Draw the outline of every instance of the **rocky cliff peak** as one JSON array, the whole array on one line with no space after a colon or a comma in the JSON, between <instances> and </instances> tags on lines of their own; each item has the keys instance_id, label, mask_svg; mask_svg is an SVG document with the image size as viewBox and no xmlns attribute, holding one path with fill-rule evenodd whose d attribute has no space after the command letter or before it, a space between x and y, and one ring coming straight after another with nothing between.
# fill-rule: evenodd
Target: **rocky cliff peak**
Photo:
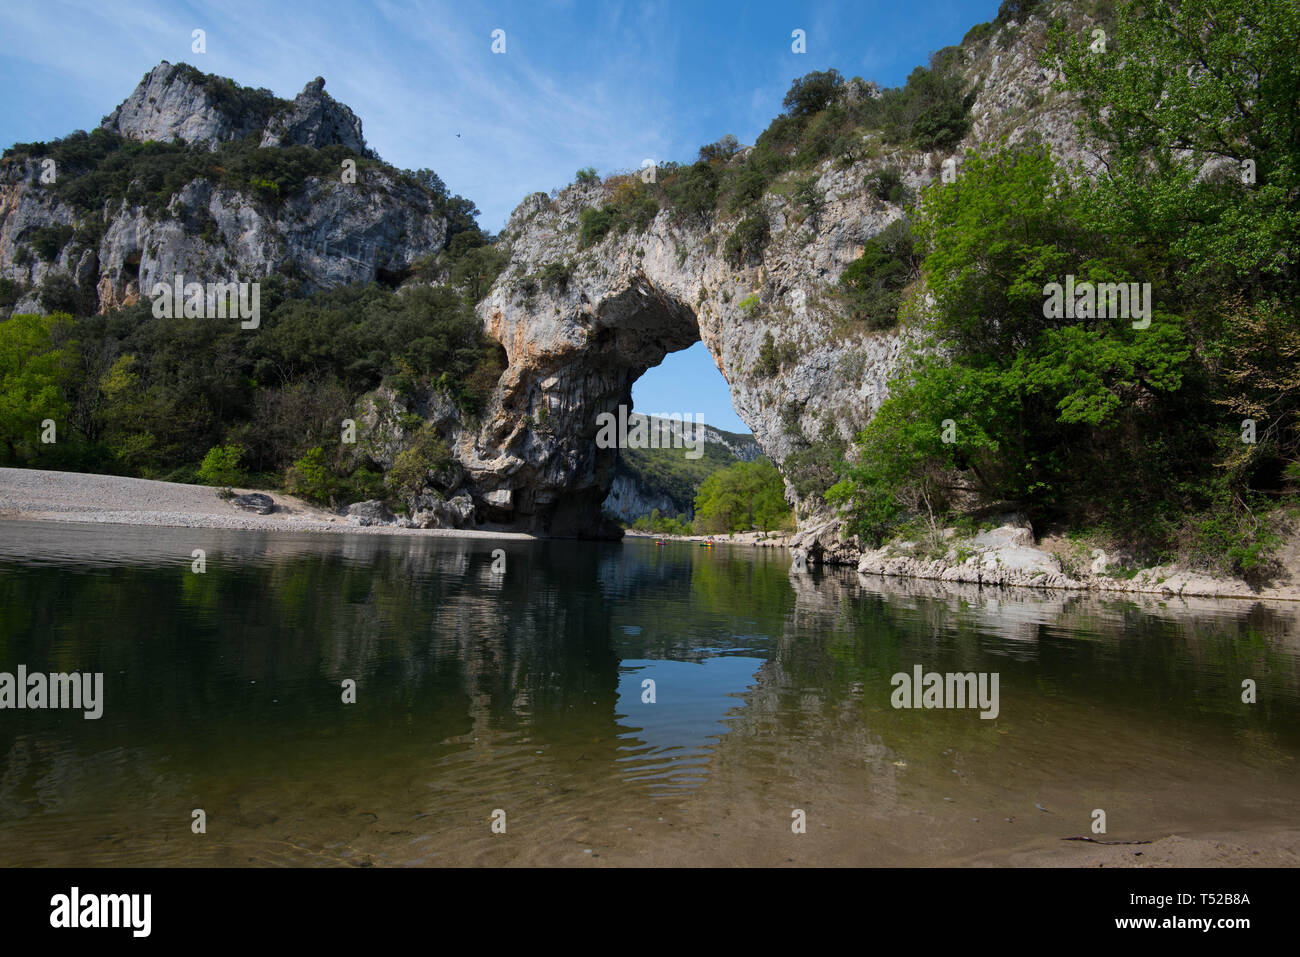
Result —
<instances>
[{"instance_id":1,"label":"rocky cliff peak","mask_svg":"<svg viewBox=\"0 0 1300 957\"><path fill-rule=\"evenodd\" d=\"M326 79L318 76L308 83L293 101L282 100L268 90L244 87L227 78L206 74L190 66L163 61L146 74L132 94L100 123L103 128L133 140L181 141L215 150L221 143L261 133L260 147L301 145L318 149L338 145L370 158L378 158L365 144L361 121L351 109L325 92Z\"/></svg>"},{"instance_id":2,"label":"rocky cliff peak","mask_svg":"<svg viewBox=\"0 0 1300 957\"><path fill-rule=\"evenodd\" d=\"M179 64L163 61L150 71L93 135L79 132L53 143L15 144L0 166L0 278L9 283L7 312L106 311L136 303L159 279L179 273L207 276L291 274L306 292L407 275L412 264L445 248L449 231L445 196L386 165L366 147L359 117L325 92L325 78L315 77L293 101ZM365 162L364 172L352 182L340 180L340 149ZM166 144L138 164L121 140ZM58 183L49 188L39 181L40 160L47 157L59 161ZM52 281L66 293L54 298L46 288ZM259 152L255 171L245 160Z\"/></svg>"},{"instance_id":3,"label":"rocky cliff peak","mask_svg":"<svg viewBox=\"0 0 1300 957\"><path fill-rule=\"evenodd\" d=\"M260 146L265 147L299 145L321 148L333 145L344 146L359 154L378 158L365 145L361 121L349 107L336 101L324 91L325 81L321 76L310 81L287 108L274 115L265 127Z\"/></svg>"},{"instance_id":4,"label":"rocky cliff peak","mask_svg":"<svg viewBox=\"0 0 1300 957\"><path fill-rule=\"evenodd\" d=\"M172 142L181 139L190 144L200 144L214 150L220 143L243 138L262 128L274 111L287 104L267 90L242 87L228 79L205 74L189 65L162 61L145 76L130 96L102 121L101 127L130 139Z\"/></svg>"}]
</instances>

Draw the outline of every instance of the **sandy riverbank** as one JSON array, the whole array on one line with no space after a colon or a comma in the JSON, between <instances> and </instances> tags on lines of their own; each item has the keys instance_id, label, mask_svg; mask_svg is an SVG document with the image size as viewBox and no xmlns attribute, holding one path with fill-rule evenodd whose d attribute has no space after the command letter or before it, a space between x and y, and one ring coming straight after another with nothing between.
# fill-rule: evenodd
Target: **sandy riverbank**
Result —
<instances>
[{"instance_id":1,"label":"sandy riverbank","mask_svg":"<svg viewBox=\"0 0 1300 957\"><path fill-rule=\"evenodd\" d=\"M666 541L693 543L712 542L716 544L732 544L771 548L789 548L789 536L783 533L748 532L711 535L677 535L649 532L631 529L627 529L625 533L627 537Z\"/></svg>"},{"instance_id":2,"label":"sandy riverbank","mask_svg":"<svg viewBox=\"0 0 1300 957\"><path fill-rule=\"evenodd\" d=\"M52 471L0 468L0 519L148 526L403 535L470 538L531 539L535 536L515 532L491 530L407 529L393 526L350 526L346 518L281 492L271 492L277 509L266 515L243 511L219 497L217 488L115 476ZM260 490L234 489L237 494Z\"/></svg>"}]
</instances>

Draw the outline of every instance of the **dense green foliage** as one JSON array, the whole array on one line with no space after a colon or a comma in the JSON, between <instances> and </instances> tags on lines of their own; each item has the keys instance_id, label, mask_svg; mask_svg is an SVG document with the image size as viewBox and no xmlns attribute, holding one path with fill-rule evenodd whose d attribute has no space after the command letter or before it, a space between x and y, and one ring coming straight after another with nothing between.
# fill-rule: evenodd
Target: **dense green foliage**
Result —
<instances>
[{"instance_id":1,"label":"dense green foliage","mask_svg":"<svg viewBox=\"0 0 1300 957\"><path fill-rule=\"evenodd\" d=\"M678 513L675 517L665 516L656 508L647 516L641 516L632 523L630 527L638 531L652 532L670 535L695 535L695 525L687 517L686 513Z\"/></svg>"},{"instance_id":2,"label":"dense green foliage","mask_svg":"<svg viewBox=\"0 0 1300 957\"><path fill-rule=\"evenodd\" d=\"M840 278L840 286L847 305L847 314L854 319L862 321L870 328L886 328L895 324L903 291L919 274L919 262L911 230L906 220L898 220L865 243L862 255L845 269Z\"/></svg>"},{"instance_id":3,"label":"dense green foliage","mask_svg":"<svg viewBox=\"0 0 1300 957\"><path fill-rule=\"evenodd\" d=\"M696 496L695 528L704 532L721 533L756 529L766 531L789 526L790 508L784 497L784 480L769 460L761 459L751 462L737 462L710 475L702 484Z\"/></svg>"},{"instance_id":4,"label":"dense green foliage","mask_svg":"<svg viewBox=\"0 0 1300 957\"><path fill-rule=\"evenodd\" d=\"M301 192L309 178L339 178L343 159L354 159L359 169L383 165L336 145L317 150L302 146L260 148L260 132L241 140L223 143L213 152L203 145L188 146L182 142L133 141L99 128L88 134L81 131L51 143L18 144L5 151L5 162L49 156L57 160L59 175L54 188L60 199L87 213L99 213L107 203L127 202L145 207L151 215L162 215L175 194L200 177L217 185L237 189L275 205Z\"/></svg>"},{"instance_id":5,"label":"dense green foliage","mask_svg":"<svg viewBox=\"0 0 1300 957\"><path fill-rule=\"evenodd\" d=\"M233 445L215 446L205 456L196 473L198 480L204 484L222 486L241 486L248 476L239 466L245 450L241 446Z\"/></svg>"},{"instance_id":6,"label":"dense green foliage","mask_svg":"<svg viewBox=\"0 0 1300 957\"><path fill-rule=\"evenodd\" d=\"M66 353L55 344L72 320L66 315L17 316L0 324L0 444L0 462L13 462L31 459L38 455L43 421L53 419L56 423L65 422L69 404L62 388L69 375Z\"/></svg>"},{"instance_id":7,"label":"dense green foliage","mask_svg":"<svg viewBox=\"0 0 1300 957\"><path fill-rule=\"evenodd\" d=\"M1016 501L1039 522L1098 528L1147 557L1181 557L1248 575L1264 576L1273 533L1255 513L1292 488L1300 454L1300 357L1295 236L1300 234L1300 124L1294 93L1300 83L1300 11L1286 0L1187 0L1125 5L1104 57L1058 27L1050 57L1060 57L1068 87L1082 96L1085 128L1111 150L1106 172L1095 181L1070 181L1045 149L995 149L969 153L956 184L934 183L924 194L913 225L925 256L922 270L935 303L932 331L938 348L914 359L860 439L856 462L827 498L845 506L857 530L876 543L910 515L934 516L972 501ZM1150 283L1150 315L1101 309L1069 317L1046 306L1049 285L1068 276L1078 283ZM1246 160L1254 161L1257 180L1241 174ZM1245 419L1254 419L1257 435L1246 441Z\"/></svg>"},{"instance_id":8,"label":"dense green foliage","mask_svg":"<svg viewBox=\"0 0 1300 957\"><path fill-rule=\"evenodd\" d=\"M488 345L468 304L449 287L416 286L397 293L377 285L346 287L307 298L291 297L292 284L275 276L263 283L261 327L243 331L237 322L202 319L155 320L144 305L101 316L49 319L19 316L0 324L0 395L4 396L6 440L0 455L5 464L71 467L152 477L177 477L216 481L217 460L199 466L216 447L240 445L244 464L260 482L273 483L295 461L312 498L327 500L375 489L375 476L341 441L342 421L354 416L360 395L385 383L404 396L432 389L448 391L468 416L478 412L502 370L498 351ZM57 446L35 445L36 425L46 417L57 419L61 431ZM335 486L320 481L311 463L333 470ZM316 459L300 462L314 447L323 450Z\"/></svg>"},{"instance_id":9,"label":"dense green foliage","mask_svg":"<svg viewBox=\"0 0 1300 957\"><path fill-rule=\"evenodd\" d=\"M384 475L384 483L397 501L407 501L417 494L436 473L450 464L451 460L447 447L435 428L425 424L419 428L410 444L397 457L393 465Z\"/></svg>"}]
</instances>

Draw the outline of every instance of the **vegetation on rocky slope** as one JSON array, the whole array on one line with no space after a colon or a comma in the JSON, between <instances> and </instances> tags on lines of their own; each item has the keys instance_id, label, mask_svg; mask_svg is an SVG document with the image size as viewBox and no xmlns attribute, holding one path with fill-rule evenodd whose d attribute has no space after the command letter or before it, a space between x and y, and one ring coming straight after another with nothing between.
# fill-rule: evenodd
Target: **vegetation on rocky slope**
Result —
<instances>
[{"instance_id":1,"label":"vegetation on rocky slope","mask_svg":"<svg viewBox=\"0 0 1300 957\"><path fill-rule=\"evenodd\" d=\"M200 461L214 446L239 445L244 466L264 484L278 485L285 470L316 447L331 449L322 462L334 478L331 497L346 500L375 491L376 470L340 443L340 422L352 415L359 396L383 384L408 397L432 390L451 394L467 416L479 411L502 369L497 351L487 345L471 308L448 286L418 286L398 293L377 285L347 287L308 298L294 297L289 284L276 276L264 283L260 334L249 336L235 324L199 319L154 320L146 304L99 316L16 317L0 325L0 431L0 463L105 472L193 481ZM55 444L36 443L41 419L58 418L62 429ZM67 408L66 418L56 413L59 402Z\"/></svg>"},{"instance_id":2,"label":"vegetation on rocky slope","mask_svg":"<svg viewBox=\"0 0 1300 957\"><path fill-rule=\"evenodd\" d=\"M1174 556L1240 574L1266 577L1276 532L1259 516L1300 485L1300 298L1294 237L1300 234L1300 119L1293 94L1300 82L1300 13L1290 0L1189 0L1124 5L1103 51L1058 27L1046 60L1064 70L1064 88L1080 96L1082 128L1108 151L1106 170L1094 180L1068 176L1044 148L992 146L968 153L956 183L929 186L915 218L927 287L934 297L932 350L916 357L858 441L857 457L827 497L845 508L855 530L877 543L913 515L938 519L973 502L1015 501L1039 524L1102 528L1123 545L1156 560ZM1068 274L1076 282L1149 284L1151 310L1055 312L1045 305L1049 283L1064 283Z\"/></svg>"}]
</instances>

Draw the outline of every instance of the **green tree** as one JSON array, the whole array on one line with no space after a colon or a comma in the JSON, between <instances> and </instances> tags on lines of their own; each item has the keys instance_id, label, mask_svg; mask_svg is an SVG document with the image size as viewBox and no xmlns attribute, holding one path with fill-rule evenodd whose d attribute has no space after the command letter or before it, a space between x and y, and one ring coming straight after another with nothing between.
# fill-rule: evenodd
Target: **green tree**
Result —
<instances>
[{"instance_id":1,"label":"green tree","mask_svg":"<svg viewBox=\"0 0 1300 957\"><path fill-rule=\"evenodd\" d=\"M51 316L18 315L0 323L0 443L0 452L8 463L25 463L34 460L41 447L42 422L49 419L66 429L70 406L62 390L67 374L63 352L52 345L52 332L60 325L71 321L67 315L56 314Z\"/></svg>"},{"instance_id":2,"label":"green tree","mask_svg":"<svg viewBox=\"0 0 1300 957\"><path fill-rule=\"evenodd\" d=\"M426 424L420 427L410 444L396 458L393 465L384 476L385 485L391 495L400 503L407 503L435 480L438 472L451 464L451 457L445 444L434 427Z\"/></svg>"},{"instance_id":3,"label":"green tree","mask_svg":"<svg viewBox=\"0 0 1300 957\"><path fill-rule=\"evenodd\" d=\"M241 446L232 445L214 446L205 456L197 472L200 482L207 485L222 486L242 486L246 480L246 474L239 466L245 451Z\"/></svg>"},{"instance_id":4,"label":"green tree","mask_svg":"<svg viewBox=\"0 0 1300 957\"><path fill-rule=\"evenodd\" d=\"M329 466L323 447L317 446L311 449L302 457L293 463L286 472L285 487L289 493L310 501L323 504L335 504L341 489L340 479Z\"/></svg>"},{"instance_id":5,"label":"green tree","mask_svg":"<svg viewBox=\"0 0 1300 957\"><path fill-rule=\"evenodd\" d=\"M918 259L914 251L914 241L906 220L896 220L880 234L865 242L862 255L844 270L839 281L853 318L863 321L871 328L887 328L895 324L903 290L918 275Z\"/></svg>"},{"instance_id":6,"label":"green tree","mask_svg":"<svg viewBox=\"0 0 1300 957\"><path fill-rule=\"evenodd\" d=\"M833 102L843 82L843 77L835 68L827 71L813 71L795 80L783 99L783 106L790 117L809 117L823 110Z\"/></svg>"},{"instance_id":7,"label":"green tree","mask_svg":"<svg viewBox=\"0 0 1300 957\"><path fill-rule=\"evenodd\" d=\"M752 462L739 462L713 473L702 483L696 496L696 526L707 532L747 531L753 528L771 530L784 524L791 510L784 498L784 482L776 468L766 458Z\"/></svg>"}]
</instances>

